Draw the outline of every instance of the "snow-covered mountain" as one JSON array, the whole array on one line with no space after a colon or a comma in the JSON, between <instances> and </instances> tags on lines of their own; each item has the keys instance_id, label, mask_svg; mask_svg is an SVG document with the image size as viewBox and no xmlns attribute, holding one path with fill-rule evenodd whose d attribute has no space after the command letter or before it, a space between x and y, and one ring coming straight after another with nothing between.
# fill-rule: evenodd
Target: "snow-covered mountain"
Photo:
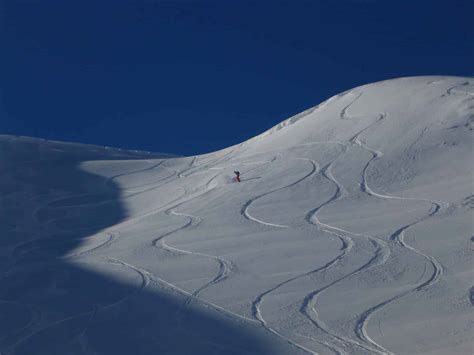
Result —
<instances>
[{"instance_id":1,"label":"snow-covered mountain","mask_svg":"<svg viewBox=\"0 0 474 355\"><path fill-rule=\"evenodd\" d=\"M330 354L472 354L473 346L474 303L472 134L474 118L474 82L472 78L446 77L417 77L384 81L351 89L285 121L253 139L214 153L192 157L177 157L9 136L0 136L0 354L276 354L311 353ZM233 181L233 170L241 171L241 184Z\"/></svg>"}]
</instances>

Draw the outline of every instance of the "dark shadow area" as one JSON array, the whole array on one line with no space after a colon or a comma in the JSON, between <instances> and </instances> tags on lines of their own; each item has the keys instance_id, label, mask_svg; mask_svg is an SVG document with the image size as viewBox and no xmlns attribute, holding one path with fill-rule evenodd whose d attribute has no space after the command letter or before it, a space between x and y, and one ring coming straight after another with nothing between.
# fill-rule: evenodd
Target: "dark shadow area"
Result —
<instances>
[{"instance_id":1,"label":"dark shadow area","mask_svg":"<svg viewBox=\"0 0 474 355\"><path fill-rule=\"evenodd\" d=\"M126 218L126 212L119 199L119 189L104 178L78 169L78 163L87 160L136 159L149 156L99 148L85 152L83 147L42 141L0 137L0 269L1 273L0 306L0 353L21 355L108 354L215 354L276 353L282 345L257 325L242 326L245 321L236 319L211 308L193 304L183 309L186 297L170 288L160 287L161 292L149 291L147 276L132 267L102 258L84 260L79 257L69 258L71 250L88 243L91 235L99 233L97 245L108 242L109 235L100 236L100 230L118 223ZM94 264L101 264L100 273L94 271Z\"/></svg>"},{"instance_id":2,"label":"dark shadow area","mask_svg":"<svg viewBox=\"0 0 474 355\"><path fill-rule=\"evenodd\" d=\"M259 179L262 177L255 177L251 178L241 178L241 182L253 180Z\"/></svg>"}]
</instances>

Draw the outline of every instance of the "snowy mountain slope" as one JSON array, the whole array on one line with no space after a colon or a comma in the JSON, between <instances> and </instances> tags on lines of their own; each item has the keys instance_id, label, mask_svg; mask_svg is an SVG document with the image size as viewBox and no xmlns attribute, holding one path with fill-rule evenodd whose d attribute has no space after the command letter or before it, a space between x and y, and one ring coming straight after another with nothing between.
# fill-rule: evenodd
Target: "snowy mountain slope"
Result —
<instances>
[{"instance_id":1,"label":"snowy mountain slope","mask_svg":"<svg viewBox=\"0 0 474 355\"><path fill-rule=\"evenodd\" d=\"M418 77L389 80L352 89L285 121L253 139L214 153L193 157L176 158L4 136L0 137L1 253L2 287L0 291L0 354L82 354L221 353L288 354L299 353L344 354L471 354L473 349L473 218L472 136L474 113L474 79L446 77ZM233 182L233 170L242 171L242 183Z\"/></svg>"}]
</instances>

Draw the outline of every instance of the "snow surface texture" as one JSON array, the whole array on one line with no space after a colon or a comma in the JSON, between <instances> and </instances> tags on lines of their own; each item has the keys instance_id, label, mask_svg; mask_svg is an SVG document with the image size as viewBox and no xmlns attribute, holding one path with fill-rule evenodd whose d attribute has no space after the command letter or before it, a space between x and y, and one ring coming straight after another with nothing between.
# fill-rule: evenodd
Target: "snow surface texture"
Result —
<instances>
[{"instance_id":1,"label":"snow surface texture","mask_svg":"<svg viewBox=\"0 0 474 355\"><path fill-rule=\"evenodd\" d=\"M342 354L472 354L473 348L474 299L472 210L474 206L472 169L474 106L474 81L470 78L444 77L401 78L367 85L342 93L244 143L211 154L180 158L18 137L0 136L0 271L0 354L293 354L301 353ZM242 183L233 182L233 170L242 171Z\"/></svg>"}]
</instances>

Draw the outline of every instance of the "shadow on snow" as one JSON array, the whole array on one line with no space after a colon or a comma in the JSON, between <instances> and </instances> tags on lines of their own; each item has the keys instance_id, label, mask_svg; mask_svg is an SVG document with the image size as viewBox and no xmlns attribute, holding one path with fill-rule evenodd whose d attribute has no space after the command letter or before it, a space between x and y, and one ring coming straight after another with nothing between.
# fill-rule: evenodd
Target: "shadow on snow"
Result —
<instances>
[{"instance_id":1,"label":"shadow on snow","mask_svg":"<svg viewBox=\"0 0 474 355\"><path fill-rule=\"evenodd\" d=\"M100 274L94 270L94 263L102 263L100 258L91 263L80 258L64 259L72 250L76 249L92 235L125 219L127 214L120 202L118 186L107 186L105 179L78 169L78 164L83 160L111 159L110 151L84 155L74 149L52 144L45 149L44 145L34 143L14 144L0 142L0 271L2 271L0 295L0 354L36 354L101 354L228 353L273 353L273 346L247 327L242 327L242 322L212 310L195 307L181 308L186 297L164 288L157 292L144 287L146 282L142 275L132 269L103 260ZM65 193L85 196L91 203L79 211L64 205L59 208L38 208L42 206L57 207L53 201ZM98 209L94 203L103 199L110 200ZM115 158L133 159L124 153ZM94 228L84 228L93 223Z\"/></svg>"}]
</instances>

